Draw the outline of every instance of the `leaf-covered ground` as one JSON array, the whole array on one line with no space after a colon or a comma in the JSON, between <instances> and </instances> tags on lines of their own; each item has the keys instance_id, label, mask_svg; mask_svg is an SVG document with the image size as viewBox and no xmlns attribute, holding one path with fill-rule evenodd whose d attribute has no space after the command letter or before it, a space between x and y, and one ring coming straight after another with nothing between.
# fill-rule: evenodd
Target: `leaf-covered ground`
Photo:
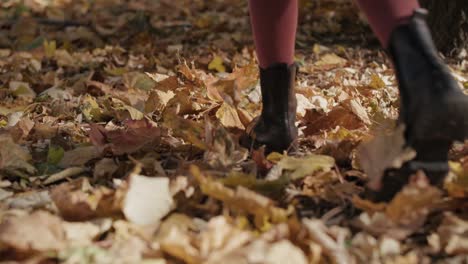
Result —
<instances>
[{"instance_id":1,"label":"leaf-covered ground","mask_svg":"<svg viewBox=\"0 0 468 264\"><path fill-rule=\"evenodd\" d=\"M131 0L22 0L5 0L0 2L0 260L9 263L393 263L462 263L468 260L468 219L465 200L468 195L468 144L457 144L451 153L451 172L443 190L430 186L422 173L412 176L410 183L389 203L376 204L358 198L369 178L362 169L378 175L382 167L392 163L402 143L397 137L387 136L357 151L360 143L393 128L398 109L398 93L390 63L351 4L343 1L302 1L296 58L301 66L297 85L298 121L301 131L298 150L288 155L277 153L265 156L261 150L251 151L239 146L238 139L260 110L258 74L248 20L246 1L230 0ZM466 51L446 60L462 86L468 87Z\"/></svg>"}]
</instances>

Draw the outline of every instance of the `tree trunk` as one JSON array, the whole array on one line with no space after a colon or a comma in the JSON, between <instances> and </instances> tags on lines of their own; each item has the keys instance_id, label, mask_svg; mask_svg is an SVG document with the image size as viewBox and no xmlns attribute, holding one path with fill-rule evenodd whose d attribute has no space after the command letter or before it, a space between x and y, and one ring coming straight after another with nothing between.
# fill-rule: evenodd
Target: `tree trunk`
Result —
<instances>
[{"instance_id":1,"label":"tree trunk","mask_svg":"<svg viewBox=\"0 0 468 264\"><path fill-rule=\"evenodd\" d=\"M439 50L447 54L459 51L462 49L468 49L468 0L421 0L422 5L429 10L428 22L433 34L434 41Z\"/></svg>"}]
</instances>

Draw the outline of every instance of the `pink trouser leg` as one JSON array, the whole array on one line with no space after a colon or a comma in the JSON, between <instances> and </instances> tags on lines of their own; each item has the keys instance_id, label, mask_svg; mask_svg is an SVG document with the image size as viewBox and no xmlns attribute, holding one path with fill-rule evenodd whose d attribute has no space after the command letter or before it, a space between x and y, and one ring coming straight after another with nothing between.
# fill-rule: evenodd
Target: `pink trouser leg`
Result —
<instances>
[{"instance_id":1,"label":"pink trouser leg","mask_svg":"<svg viewBox=\"0 0 468 264\"><path fill-rule=\"evenodd\" d=\"M393 31L398 25L406 23L412 15L415 9L420 7L417 0L356 0L356 1L360 8L366 15L373 30L384 48L388 47L390 36Z\"/></svg>"},{"instance_id":2,"label":"pink trouser leg","mask_svg":"<svg viewBox=\"0 0 468 264\"><path fill-rule=\"evenodd\" d=\"M250 15L258 59L260 67L265 68L277 63L283 63L292 64L294 60L295 44L295 40L297 27L298 13L298 0L249 0Z\"/></svg>"}]
</instances>

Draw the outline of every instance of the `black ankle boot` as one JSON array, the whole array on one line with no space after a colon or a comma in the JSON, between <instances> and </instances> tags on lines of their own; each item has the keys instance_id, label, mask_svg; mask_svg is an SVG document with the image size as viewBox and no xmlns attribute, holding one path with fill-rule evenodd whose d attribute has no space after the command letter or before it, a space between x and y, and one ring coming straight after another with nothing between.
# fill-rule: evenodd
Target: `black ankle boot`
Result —
<instances>
[{"instance_id":1,"label":"black ankle boot","mask_svg":"<svg viewBox=\"0 0 468 264\"><path fill-rule=\"evenodd\" d=\"M295 124L297 103L294 90L297 67L295 64L290 65L284 64L278 64L265 69L260 69L260 81L262 97L262 110L261 115L254 120L253 128L247 130L248 138L243 142L243 146L257 148L265 144L266 153L275 151L280 152L288 149L297 137L297 128Z\"/></svg>"},{"instance_id":2,"label":"black ankle boot","mask_svg":"<svg viewBox=\"0 0 468 264\"><path fill-rule=\"evenodd\" d=\"M451 74L449 69L438 55L425 19L427 11L421 9L416 11L409 23L400 26L392 33L388 50L393 61L399 85L401 103L399 122L405 125L405 137L407 146L413 148L417 154L416 158L406 163L399 169L390 169L386 171L382 180L383 189L377 192L369 191L365 196L376 201L389 201L408 181L409 177L418 170L423 170L432 184L441 185L449 169L448 164L448 153L454 141L462 141L468 138L468 97L464 94Z\"/></svg>"},{"instance_id":3,"label":"black ankle boot","mask_svg":"<svg viewBox=\"0 0 468 264\"><path fill-rule=\"evenodd\" d=\"M416 150L417 154L414 164L420 165L422 169L427 165L433 169L437 170L436 162L441 162L446 168L448 151L454 141L462 141L468 137L468 97L464 94L451 74L449 69L438 55L432 40L430 32L425 20L426 11L421 9L416 11L409 23L398 27L391 35L389 49L395 68L400 90L401 105L400 114L400 122L404 123L406 128L405 135L407 144Z\"/></svg>"}]
</instances>

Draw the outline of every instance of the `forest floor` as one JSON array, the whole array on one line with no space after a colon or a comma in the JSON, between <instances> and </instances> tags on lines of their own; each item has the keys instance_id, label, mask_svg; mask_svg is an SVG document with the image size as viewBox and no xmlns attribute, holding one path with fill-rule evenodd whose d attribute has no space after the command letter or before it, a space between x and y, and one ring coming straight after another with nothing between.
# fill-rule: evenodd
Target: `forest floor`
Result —
<instances>
[{"instance_id":1,"label":"forest floor","mask_svg":"<svg viewBox=\"0 0 468 264\"><path fill-rule=\"evenodd\" d=\"M430 186L423 172L413 175L409 184L390 202L376 204L359 197L369 179L378 179L378 174L389 162L389 156L403 146L398 137L361 144L393 128L398 114L398 92L391 64L352 4L337 0L302 1L296 58L300 66L297 84L299 138L297 151L289 154L275 153L265 156L262 150L249 150L239 146L238 139L261 108L257 68L250 29L246 1L230 0L131 0L71 0L53 1L31 0L3 0L0 5L0 262L5 263L395 263L464 263L468 258L468 213L465 200L468 195L468 144L456 144L451 152L450 173L442 189ZM468 88L468 63L465 53L446 59L461 86Z\"/></svg>"}]
</instances>

